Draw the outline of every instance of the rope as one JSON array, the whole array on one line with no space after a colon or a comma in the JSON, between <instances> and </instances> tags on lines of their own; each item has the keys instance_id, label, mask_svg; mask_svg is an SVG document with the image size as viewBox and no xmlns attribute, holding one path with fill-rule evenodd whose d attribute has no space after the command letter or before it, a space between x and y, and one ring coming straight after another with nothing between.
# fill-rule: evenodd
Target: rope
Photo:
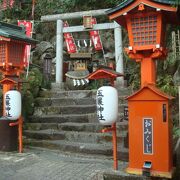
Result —
<instances>
[{"instance_id":1,"label":"rope","mask_svg":"<svg viewBox=\"0 0 180 180\"><path fill-rule=\"evenodd\" d=\"M85 79L89 76L88 75L79 77L71 75L70 75L66 73L65 75L70 78L73 79Z\"/></svg>"}]
</instances>

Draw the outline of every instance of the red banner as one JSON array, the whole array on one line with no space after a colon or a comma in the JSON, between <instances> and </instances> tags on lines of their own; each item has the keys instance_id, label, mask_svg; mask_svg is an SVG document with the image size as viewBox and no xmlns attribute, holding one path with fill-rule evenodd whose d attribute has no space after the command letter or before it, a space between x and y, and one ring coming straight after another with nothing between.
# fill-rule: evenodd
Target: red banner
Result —
<instances>
[{"instance_id":1,"label":"red banner","mask_svg":"<svg viewBox=\"0 0 180 180\"><path fill-rule=\"evenodd\" d=\"M18 20L18 26L24 26L26 31L26 35L29 37L32 37L32 33L33 27L32 21ZM26 45L25 49L24 58L24 66L27 67L29 63L30 57L31 45Z\"/></svg>"},{"instance_id":2,"label":"red banner","mask_svg":"<svg viewBox=\"0 0 180 180\"><path fill-rule=\"evenodd\" d=\"M64 37L67 47L68 54L69 53L76 53L77 52L77 48L75 42L71 33L64 33ZM63 23L64 27L69 27L67 20L65 23L64 21L64 25Z\"/></svg>"},{"instance_id":3,"label":"red banner","mask_svg":"<svg viewBox=\"0 0 180 180\"><path fill-rule=\"evenodd\" d=\"M8 8L12 8L14 4L15 0L4 0L1 2L0 9L5 10Z\"/></svg>"},{"instance_id":4,"label":"red banner","mask_svg":"<svg viewBox=\"0 0 180 180\"><path fill-rule=\"evenodd\" d=\"M103 49L103 48L100 37L99 32L100 31L90 31L90 37L94 46L95 50L98 51ZM92 22L90 23L94 24L97 24L96 18L92 18Z\"/></svg>"}]
</instances>

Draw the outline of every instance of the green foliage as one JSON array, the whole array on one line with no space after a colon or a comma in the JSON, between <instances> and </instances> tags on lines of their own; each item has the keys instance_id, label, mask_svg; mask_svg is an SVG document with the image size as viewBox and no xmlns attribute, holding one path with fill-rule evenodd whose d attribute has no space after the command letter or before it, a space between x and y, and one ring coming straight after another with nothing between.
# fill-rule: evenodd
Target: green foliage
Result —
<instances>
[{"instance_id":1,"label":"green foliage","mask_svg":"<svg viewBox=\"0 0 180 180\"><path fill-rule=\"evenodd\" d=\"M30 16L31 18L31 7L32 7L31 3L27 4L23 4L25 5L22 7L20 5L20 0L16 0L14 5L13 8L9 8L6 10L2 12L2 17L3 21L8 21L13 22L14 20L23 19L29 19Z\"/></svg>"},{"instance_id":2,"label":"green foliage","mask_svg":"<svg viewBox=\"0 0 180 180\"><path fill-rule=\"evenodd\" d=\"M93 80L93 82L92 80L87 88L87 89L91 89L89 90L95 89L95 90L99 88L100 86L100 82L97 80Z\"/></svg>"},{"instance_id":3,"label":"green foliage","mask_svg":"<svg viewBox=\"0 0 180 180\"><path fill-rule=\"evenodd\" d=\"M173 131L174 138L179 137L180 137L180 128L179 127L175 127L174 126Z\"/></svg>"},{"instance_id":4,"label":"green foliage","mask_svg":"<svg viewBox=\"0 0 180 180\"><path fill-rule=\"evenodd\" d=\"M69 12L82 11L94 9L110 8L115 6L121 2L122 1L116 0L85 0L87 1L81 0L60 0L62 1L56 0L37 0L36 4L35 13L36 11L35 16L37 20L38 18L39 20L40 16L49 14L62 13Z\"/></svg>"},{"instance_id":5,"label":"green foliage","mask_svg":"<svg viewBox=\"0 0 180 180\"><path fill-rule=\"evenodd\" d=\"M27 81L27 83L24 83L22 88L23 104L23 113L25 117L26 117L33 114L34 106L34 100L38 95L42 82L42 74L38 68L32 68L30 71L27 79L24 77L22 77L23 79Z\"/></svg>"},{"instance_id":6,"label":"green foliage","mask_svg":"<svg viewBox=\"0 0 180 180\"><path fill-rule=\"evenodd\" d=\"M29 73L28 78L26 79L29 85L28 86L24 86L25 91L26 90L29 89L33 95L33 97L37 97L37 96L39 92L39 90L41 86L43 77L42 78L42 74L38 68L32 68Z\"/></svg>"},{"instance_id":7,"label":"green foliage","mask_svg":"<svg viewBox=\"0 0 180 180\"><path fill-rule=\"evenodd\" d=\"M180 4L180 0L175 0L175 4L178 5Z\"/></svg>"},{"instance_id":8,"label":"green foliage","mask_svg":"<svg viewBox=\"0 0 180 180\"><path fill-rule=\"evenodd\" d=\"M158 77L157 82L158 87L160 87L162 91L163 91L168 94L173 96L177 96L178 90L177 86L174 86L173 79L171 75L166 74L162 74L162 75Z\"/></svg>"},{"instance_id":9,"label":"green foliage","mask_svg":"<svg viewBox=\"0 0 180 180\"><path fill-rule=\"evenodd\" d=\"M49 89L51 89L51 81L46 79L46 78L43 77L42 82L42 88Z\"/></svg>"},{"instance_id":10,"label":"green foliage","mask_svg":"<svg viewBox=\"0 0 180 180\"><path fill-rule=\"evenodd\" d=\"M138 63L136 63L125 56L126 57L125 60L126 58L126 63L125 68L126 66L125 76L126 81L127 79L128 86L131 86L132 90L136 91L137 90L140 88L140 64Z\"/></svg>"},{"instance_id":11,"label":"green foliage","mask_svg":"<svg viewBox=\"0 0 180 180\"><path fill-rule=\"evenodd\" d=\"M23 105L22 112L24 117L27 117L33 114L34 110L34 98L32 92L29 90L25 90L27 91L23 91L22 94L22 100L23 98L22 105Z\"/></svg>"}]
</instances>

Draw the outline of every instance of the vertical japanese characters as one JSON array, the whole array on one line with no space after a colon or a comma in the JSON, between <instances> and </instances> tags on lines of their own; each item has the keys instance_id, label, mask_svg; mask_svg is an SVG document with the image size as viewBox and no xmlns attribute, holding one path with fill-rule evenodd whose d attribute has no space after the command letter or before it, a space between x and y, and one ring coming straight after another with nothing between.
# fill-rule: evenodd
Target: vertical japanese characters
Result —
<instances>
[{"instance_id":1,"label":"vertical japanese characters","mask_svg":"<svg viewBox=\"0 0 180 180\"><path fill-rule=\"evenodd\" d=\"M104 110L104 106L103 108L104 103L103 105L103 99L104 95L102 94L103 90L99 90L97 93L97 118L100 120L105 121L104 117L102 113Z\"/></svg>"},{"instance_id":2,"label":"vertical japanese characters","mask_svg":"<svg viewBox=\"0 0 180 180\"><path fill-rule=\"evenodd\" d=\"M153 154L153 128L152 124L153 124L152 118L145 118L143 122L144 129L143 133L144 141L144 154Z\"/></svg>"},{"instance_id":3,"label":"vertical japanese characters","mask_svg":"<svg viewBox=\"0 0 180 180\"><path fill-rule=\"evenodd\" d=\"M11 107L10 101L11 99L8 93L7 95L6 93L5 98L5 107L6 117L9 117L7 118L12 117L10 113Z\"/></svg>"},{"instance_id":4,"label":"vertical japanese characters","mask_svg":"<svg viewBox=\"0 0 180 180\"><path fill-rule=\"evenodd\" d=\"M21 95L19 91L13 90L9 90L11 91L7 91L4 96L5 97L4 99L4 103L5 107L4 108L5 116L10 120L17 120L21 115L21 106L22 108L21 101Z\"/></svg>"}]
</instances>

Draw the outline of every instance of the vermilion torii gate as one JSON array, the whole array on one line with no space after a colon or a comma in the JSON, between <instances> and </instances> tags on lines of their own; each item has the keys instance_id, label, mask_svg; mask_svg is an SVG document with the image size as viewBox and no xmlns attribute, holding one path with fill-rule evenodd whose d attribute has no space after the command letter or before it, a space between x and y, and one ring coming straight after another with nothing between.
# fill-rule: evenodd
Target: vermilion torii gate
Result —
<instances>
[{"instance_id":1,"label":"vermilion torii gate","mask_svg":"<svg viewBox=\"0 0 180 180\"><path fill-rule=\"evenodd\" d=\"M70 32L68 33L87 31L97 30L101 30L114 29L115 47L115 51L116 57L115 55L116 63L116 71L123 74L124 73L123 66L122 37L122 33L121 26L117 23L116 22L110 23L94 24L93 29L85 29L83 25L79 26L63 27L63 22L64 20L73 19L83 18L83 16L95 16L93 17L102 16L106 16L106 11L109 9L103 9L99 10L86 11L78 12L61 14L51 15L42 16L41 19L42 22L47 22L56 21L57 25L57 29L56 34L57 32L56 41L56 87L59 86L59 88L63 88L63 33L65 33ZM118 77L117 80L117 85L124 85L124 78L122 77Z\"/></svg>"}]
</instances>

